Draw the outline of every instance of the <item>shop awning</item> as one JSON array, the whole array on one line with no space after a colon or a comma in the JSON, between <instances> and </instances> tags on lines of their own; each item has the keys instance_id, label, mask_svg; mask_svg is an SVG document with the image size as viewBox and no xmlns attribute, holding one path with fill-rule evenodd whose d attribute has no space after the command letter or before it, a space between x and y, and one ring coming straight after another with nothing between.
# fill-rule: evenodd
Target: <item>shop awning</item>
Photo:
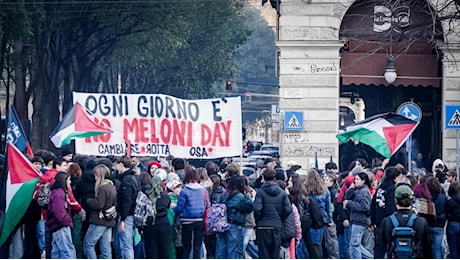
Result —
<instances>
[{"instance_id":1,"label":"shop awning","mask_svg":"<svg viewBox=\"0 0 460 260\"><path fill-rule=\"evenodd\" d=\"M358 85L362 84L367 85L382 85L387 86L389 85L385 80L383 76L387 65L387 55L384 53L341 53L341 69L342 85L349 85L354 84ZM397 80L391 85L398 86L413 86L434 87L439 88L441 85L441 78L438 73L438 60L436 55L420 54L398 54L394 56L395 60L394 62L397 72Z\"/></svg>"}]
</instances>

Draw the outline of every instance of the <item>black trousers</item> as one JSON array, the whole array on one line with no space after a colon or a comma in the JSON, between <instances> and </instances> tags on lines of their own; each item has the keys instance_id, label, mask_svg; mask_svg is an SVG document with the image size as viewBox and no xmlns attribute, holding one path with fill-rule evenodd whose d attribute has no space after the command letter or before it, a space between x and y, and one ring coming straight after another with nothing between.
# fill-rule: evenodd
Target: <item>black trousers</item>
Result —
<instances>
[{"instance_id":1,"label":"black trousers","mask_svg":"<svg viewBox=\"0 0 460 260\"><path fill-rule=\"evenodd\" d=\"M272 229L256 229L256 241L258 246L259 254L259 259L280 259L281 235L281 228L274 228Z\"/></svg>"},{"instance_id":2,"label":"black trousers","mask_svg":"<svg viewBox=\"0 0 460 260\"><path fill-rule=\"evenodd\" d=\"M384 259L386 252L386 246L381 239L382 235L382 228L380 227L376 227L375 231L375 243L374 258L377 259Z\"/></svg>"},{"instance_id":3,"label":"black trousers","mask_svg":"<svg viewBox=\"0 0 460 260\"><path fill-rule=\"evenodd\" d=\"M155 220L155 225L148 226L143 229L144 241L145 255L147 259L169 259L170 253L170 242L171 228L167 216L165 216Z\"/></svg>"},{"instance_id":4,"label":"black trousers","mask_svg":"<svg viewBox=\"0 0 460 260\"><path fill-rule=\"evenodd\" d=\"M217 242L216 234L211 234L209 235L205 234L204 237L204 242L206 249L206 258L209 259L214 259L216 256L216 240Z\"/></svg>"},{"instance_id":5,"label":"black trousers","mask_svg":"<svg viewBox=\"0 0 460 260\"><path fill-rule=\"evenodd\" d=\"M311 226L311 219L307 219L309 220L305 220L301 221L302 237L310 258L311 259L318 259L322 258L320 256L319 249L317 246L313 245L310 232Z\"/></svg>"},{"instance_id":6,"label":"black trousers","mask_svg":"<svg viewBox=\"0 0 460 260\"><path fill-rule=\"evenodd\" d=\"M200 259L201 246L203 242L204 232L204 224L202 220L198 222L194 222L190 224L182 224L182 236L183 248L184 250L182 255L182 259L189 259L190 251L193 250L193 259ZM192 234L193 236L193 248L192 245Z\"/></svg>"}]
</instances>

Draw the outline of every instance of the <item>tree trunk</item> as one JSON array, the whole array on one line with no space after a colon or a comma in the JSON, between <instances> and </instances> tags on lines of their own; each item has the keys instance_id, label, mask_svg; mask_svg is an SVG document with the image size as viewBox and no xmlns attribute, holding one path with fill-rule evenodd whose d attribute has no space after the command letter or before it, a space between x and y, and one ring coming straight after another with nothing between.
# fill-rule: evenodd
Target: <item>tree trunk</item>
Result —
<instances>
[{"instance_id":1,"label":"tree trunk","mask_svg":"<svg viewBox=\"0 0 460 260\"><path fill-rule=\"evenodd\" d=\"M44 29L39 31L37 34L36 48L37 62L37 87L35 87L33 105L34 109L33 114L33 126L32 134L33 138L32 143L33 149L45 149L53 151L57 151L49 140L49 136L60 120L59 103L59 93L55 85L56 81L55 75L57 62L52 62L52 55L50 54L51 28L49 21L45 21Z\"/></svg>"},{"instance_id":2,"label":"tree trunk","mask_svg":"<svg viewBox=\"0 0 460 260\"><path fill-rule=\"evenodd\" d=\"M26 134L27 138L30 138L30 126L28 123L28 101L26 91L25 73L23 59L23 42L22 38L14 40L14 51L15 57L14 61L15 79L15 86L14 105L16 109L19 118Z\"/></svg>"}]
</instances>

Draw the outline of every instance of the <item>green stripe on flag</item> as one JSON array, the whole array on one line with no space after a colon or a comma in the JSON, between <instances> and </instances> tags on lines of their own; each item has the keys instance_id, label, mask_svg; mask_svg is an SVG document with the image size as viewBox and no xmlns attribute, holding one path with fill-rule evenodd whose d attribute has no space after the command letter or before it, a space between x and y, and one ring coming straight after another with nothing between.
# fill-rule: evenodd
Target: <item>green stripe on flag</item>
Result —
<instances>
[{"instance_id":1,"label":"green stripe on flag","mask_svg":"<svg viewBox=\"0 0 460 260\"><path fill-rule=\"evenodd\" d=\"M339 134L336 136L341 142L345 143L351 138L365 144L370 146L377 152L383 156L387 158L391 158L391 153L388 147L387 141L381 135L376 132L372 130L366 128L361 127Z\"/></svg>"},{"instance_id":2,"label":"green stripe on flag","mask_svg":"<svg viewBox=\"0 0 460 260\"><path fill-rule=\"evenodd\" d=\"M107 133L108 132L103 132L95 131L93 132L79 132L81 133L75 132L73 133L63 139L61 143L61 147L66 145L70 144L72 139L75 138L82 138L91 137Z\"/></svg>"},{"instance_id":3,"label":"green stripe on flag","mask_svg":"<svg viewBox=\"0 0 460 260\"><path fill-rule=\"evenodd\" d=\"M22 218L27 210L32 200L34 190L40 178L38 177L23 183L22 185L15 194L10 201L9 206L6 212L0 239L0 246L4 244L8 238L11 233Z\"/></svg>"}]
</instances>

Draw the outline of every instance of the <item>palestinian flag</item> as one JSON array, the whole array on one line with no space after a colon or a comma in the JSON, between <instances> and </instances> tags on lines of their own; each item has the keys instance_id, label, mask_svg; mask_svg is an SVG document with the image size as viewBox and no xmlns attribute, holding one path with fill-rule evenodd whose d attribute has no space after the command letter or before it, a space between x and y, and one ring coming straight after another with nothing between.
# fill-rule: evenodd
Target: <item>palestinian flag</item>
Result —
<instances>
[{"instance_id":1,"label":"palestinian flag","mask_svg":"<svg viewBox=\"0 0 460 260\"><path fill-rule=\"evenodd\" d=\"M412 120L400 115L393 113L386 113L373 116L347 127L344 133L339 134L336 136L341 142L346 143L350 138L370 146L377 152L387 158L390 158L403 144L412 133L418 125L418 122Z\"/></svg>"},{"instance_id":2,"label":"palestinian flag","mask_svg":"<svg viewBox=\"0 0 460 260\"><path fill-rule=\"evenodd\" d=\"M82 106L77 102L67 113L62 120L57 126L49 138L56 148L60 148L66 145L70 144L71 140L75 138L83 138L90 137L112 132L108 127L101 126L91 119Z\"/></svg>"},{"instance_id":3,"label":"palestinian flag","mask_svg":"<svg viewBox=\"0 0 460 260\"><path fill-rule=\"evenodd\" d=\"M38 170L35 169L31 163L12 143L8 142L7 149L7 168L5 172L6 174L5 194L4 199L6 203L6 208L4 222L2 227L0 239L0 246L4 244L7 239L14 230L16 226L22 218L32 200L34 190L40 178L40 174Z\"/></svg>"}]
</instances>

